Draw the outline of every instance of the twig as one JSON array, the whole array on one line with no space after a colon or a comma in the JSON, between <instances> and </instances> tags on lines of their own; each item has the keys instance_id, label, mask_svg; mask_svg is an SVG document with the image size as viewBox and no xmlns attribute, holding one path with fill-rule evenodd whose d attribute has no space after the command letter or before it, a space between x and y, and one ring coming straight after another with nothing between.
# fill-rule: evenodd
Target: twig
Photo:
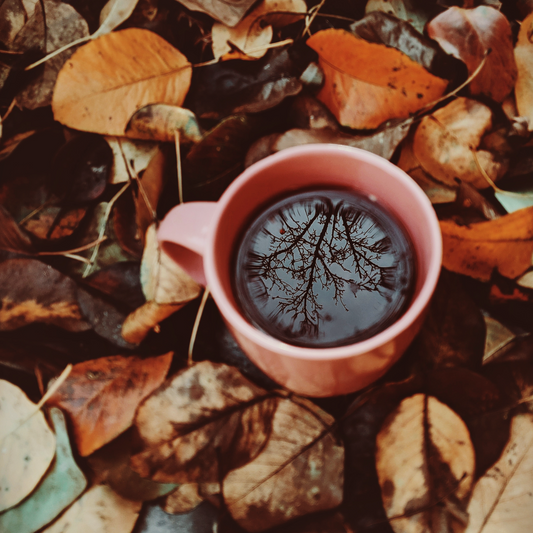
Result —
<instances>
[{"instance_id":1,"label":"twig","mask_svg":"<svg viewBox=\"0 0 533 533\"><path fill-rule=\"evenodd\" d=\"M30 65L25 68L26 71L34 68L58 55L72 47L85 42L89 41L94 37L90 36L84 37L71 42L50 53L44 57Z\"/></svg>"},{"instance_id":2,"label":"twig","mask_svg":"<svg viewBox=\"0 0 533 533\"><path fill-rule=\"evenodd\" d=\"M306 34L311 35L310 32L310 27L314 20L318 14L318 13L323 6L325 2L325 0L321 0L320 4L316 5L309 11L313 10L313 12L306 23L306 25L302 33L302 36Z\"/></svg>"},{"instance_id":3,"label":"twig","mask_svg":"<svg viewBox=\"0 0 533 533\"><path fill-rule=\"evenodd\" d=\"M82 246L69 250L64 251L48 252L39 252L35 255L41 255L45 256L50 255L62 255L71 254L87 250L99 244L107 239L108 237L104 235L104 236L92 242Z\"/></svg>"},{"instance_id":4,"label":"twig","mask_svg":"<svg viewBox=\"0 0 533 533\"><path fill-rule=\"evenodd\" d=\"M205 305L209 296L209 289L207 286L204 291L200 305L198 310L193 328L191 333L191 337L189 345L188 354L188 366L190 366L194 363L192 358L194 345L199 327Z\"/></svg>"},{"instance_id":5,"label":"twig","mask_svg":"<svg viewBox=\"0 0 533 533\"><path fill-rule=\"evenodd\" d=\"M40 206L35 209L25 217L18 223L20 227L21 226L39 212L50 204L52 200L50 199L44 203Z\"/></svg>"},{"instance_id":6,"label":"twig","mask_svg":"<svg viewBox=\"0 0 533 533\"><path fill-rule=\"evenodd\" d=\"M10 114L14 108L16 104L16 99L15 97L9 106L4 116L2 118L1 116L0 122L4 122Z\"/></svg>"},{"instance_id":7,"label":"twig","mask_svg":"<svg viewBox=\"0 0 533 533\"><path fill-rule=\"evenodd\" d=\"M182 172L181 163L180 140L180 135L179 130L175 129L175 143L177 163L177 173L178 187L179 203L182 204L183 202L183 187Z\"/></svg>"}]
</instances>

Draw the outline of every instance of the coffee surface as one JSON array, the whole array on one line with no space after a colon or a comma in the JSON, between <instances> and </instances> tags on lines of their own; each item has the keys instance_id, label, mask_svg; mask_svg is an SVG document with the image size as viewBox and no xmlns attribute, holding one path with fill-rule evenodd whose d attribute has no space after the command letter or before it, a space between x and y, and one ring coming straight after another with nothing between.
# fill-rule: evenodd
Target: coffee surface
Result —
<instances>
[{"instance_id":1,"label":"coffee surface","mask_svg":"<svg viewBox=\"0 0 533 533\"><path fill-rule=\"evenodd\" d=\"M410 240L396 219L368 197L344 190L310 190L283 198L258 213L245 231L235 252L233 273L235 294L244 316L255 326L269 335L292 345L320 348L347 345L370 337L389 326L403 314L411 300L415 282L415 254Z\"/></svg>"}]
</instances>

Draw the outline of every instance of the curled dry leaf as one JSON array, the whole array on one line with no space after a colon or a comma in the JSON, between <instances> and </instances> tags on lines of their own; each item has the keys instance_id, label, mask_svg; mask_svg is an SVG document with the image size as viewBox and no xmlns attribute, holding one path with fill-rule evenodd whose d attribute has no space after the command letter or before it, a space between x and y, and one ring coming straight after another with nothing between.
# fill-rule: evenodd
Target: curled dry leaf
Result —
<instances>
[{"instance_id":1,"label":"curled dry leaf","mask_svg":"<svg viewBox=\"0 0 533 533\"><path fill-rule=\"evenodd\" d=\"M148 104L156 102L180 106L184 100L189 88L191 77L191 66L184 55L155 33L140 28L131 28L102 36L81 47L67 62L59 73L53 96L52 107L55 120L76 129L110 135L123 135L129 120L136 111Z\"/></svg>"},{"instance_id":2,"label":"curled dry leaf","mask_svg":"<svg viewBox=\"0 0 533 533\"><path fill-rule=\"evenodd\" d=\"M490 221L476 223L466 226L461 226L451 221L441 221L440 225L443 237L444 254L443 259L443 266L451 271L470 276L481 281L489 281L494 269L498 270L503 276L513 279L521 275L531 266L533 249L533 207L529 207Z\"/></svg>"},{"instance_id":3,"label":"curled dry leaf","mask_svg":"<svg viewBox=\"0 0 533 533\"><path fill-rule=\"evenodd\" d=\"M527 117L529 131L533 131L533 43L531 40L531 34L533 22L533 11L523 21L518 36L518 40L514 52L518 73L515 88L516 105L520 116Z\"/></svg>"},{"instance_id":4,"label":"curled dry leaf","mask_svg":"<svg viewBox=\"0 0 533 533\"><path fill-rule=\"evenodd\" d=\"M232 0L229 2L226 0L177 0L182 4L192 11L200 11L206 13L218 21L228 26L232 27L238 23L249 9L257 0Z\"/></svg>"},{"instance_id":5,"label":"curled dry leaf","mask_svg":"<svg viewBox=\"0 0 533 533\"><path fill-rule=\"evenodd\" d=\"M472 485L475 466L475 455L467 427L456 413L433 397L422 394L417 394L402 401L398 408L388 417L378 435L376 443L376 466L382 493L383 504L391 526L396 533L416 531L451 531L453 522L465 526L465 511Z\"/></svg>"},{"instance_id":6,"label":"curled dry leaf","mask_svg":"<svg viewBox=\"0 0 533 533\"><path fill-rule=\"evenodd\" d=\"M286 13L307 13L307 6L304 0L263 0L260 4L234 27L229 27L223 24L215 23L212 28L212 45L215 58L222 58L231 52L232 48L228 41L244 53L239 56L243 59L256 59L264 56L273 37L273 27L280 27L284 20L292 20L280 18L272 21L272 25L266 22L265 15L277 12Z\"/></svg>"},{"instance_id":7,"label":"curled dry leaf","mask_svg":"<svg viewBox=\"0 0 533 533\"><path fill-rule=\"evenodd\" d=\"M125 499L116 494L112 489L105 485L95 485L86 492L63 513L60 518L41 533L130 533L137 519L142 503Z\"/></svg>"},{"instance_id":8,"label":"curled dry leaf","mask_svg":"<svg viewBox=\"0 0 533 533\"><path fill-rule=\"evenodd\" d=\"M513 53L512 33L508 19L498 10L488 6L481 5L473 9L465 9L453 6L430 21L427 26L427 30L429 37L437 41L445 52L454 56L463 61L466 65L470 76L474 73L488 53L485 64L479 73L469 84L470 92L474 94L484 94L501 103L514 87L517 74L515 59Z\"/></svg>"},{"instance_id":9,"label":"curled dry leaf","mask_svg":"<svg viewBox=\"0 0 533 533\"><path fill-rule=\"evenodd\" d=\"M142 173L147 167L158 150L158 145L154 142L149 142L132 140L121 138L114 136L106 136L105 139L113 151L113 165L109 182L113 184L129 182L131 178L125 160L129 163L138 174Z\"/></svg>"},{"instance_id":10,"label":"curled dry leaf","mask_svg":"<svg viewBox=\"0 0 533 533\"><path fill-rule=\"evenodd\" d=\"M0 530L4 533L33 533L52 521L60 512L71 504L85 489L87 482L83 473L79 468L73 457L64 416L58 408L51 408L50 413L56 436L56 453L54 462L42 481L31 496L16 506L0 514Z\"/></svg>"},{"instance_id":11,"label":"curled dry leaf","mask_svg":"<svg viewBox=\"0 0 533 533\"><path fill-rule=\"evenodd\" d=\"M507 533L522 533L528 531L533 519L533 507L531 503L531 472L533 468L533 418L531 414L522 414L513 418L511 428L511 435L507 446L500 458L475 485L467 511L470 517L469 523L465 533L499 533L503 531Z\"/></svg>"},{"instance_id":12,"label":"curled dry leaf","mask_svg":"<svg viewBox=\"0 0 533 533\"><path fill-rule=\"evenodd\" d=\"M142 451L131 458L131 467L142 476L161 482L185 483L198 482L220 482L220 478L228 471L246 464L260 453L271 433L272 421L278 402L278 398L251 383L232 367L205 361L183 370L171 378L139 407L135 419L135 425L142 443Z\"/></svg>"},{"instance_id":13,"label":"curled dry leaf","mask_svg":"<svg viewBox=\"0 0 533 533\"><path fill-rule=\"evenodd\" d=\"M456 187L456 177L478 188L487 188L489 184L480 170L479 165L494 182L505 173L507 166L506 161L491 152L479 148L483 136L492 126L492 113L489 107L474 100L461 97L430 115L423 118L414 135L413 154L424 170L437 180L449 187Z\"/></svg>"},{"instance_id":14,"label":"curled dry leaf","mask_svg":"<svg viewBox=\"0 0 533 533\"><path fill-rule=\"evenodd\" d=\"M399 51L381 44L369 43L344 30L330 29L317 32L306 43L318 53L320 65L324 71L325 83L318 96L333 113L342 125L358 129L371 129L392 118L407 118L411 114L437 99L445 92L448 82L429 73L420 65Z\"/></svg>"},{"instance_id":15,"label":"curled dry leaf","mask_svg":"<svg viewBox=\"0 0 533 533\"><path fill-rule=\"evenodd\" d=\"M88 361L75 365L63 385L52 396L47 402L51 405L55 405L65 410L68 414L73 426L77 447L81 456L87 456L115 438L132 424L135 411L140 402L157 388L164 381L172 360L172 352L161 356L145 359L134 357L112 356Z\"/></svg>"},{"instance_id":16,"label":"curled dry leaf","mask_svg":"<svg viewBox=\"0 0 533 533\"><path fill-rule=\"evenodd\" d=\"M245 529L252 532L264 530L312 512L327 510L336 507L342 502L343 492L344 449L330 431L335 420L306 399L280 399L273 418L271 434L264 448L251 462L230 472L223 481L222 489L225 503L233 518Z\"/></svg>"},{"instance_id":17,"label":"curled dry leaf","mask_svg":"<svg viewBox=\"0 0 533 533\"><path fill-rule=\"evenodd\" d=\"M196 117L192 111L180 107L163 104L154 104L142 108L135 113L128 123L125 134L129 138L150 140L166 142L174 142L176 133L179 133L179 140L181 144L187 144L199 142L202 138L202 134L198 123Z\"/></svg>"},{"instance_id":18,"label":"curled dry leaf","mask_svg":"<svg viewBox=\"0 0 533 533\"><path fill-rule=\"evenodd\" d=\"M16 505L23 499L30 494L47 470L55 454L56 440L41 411L36 409L36 405L28 399L22 390L5 380L0 380L0 418L2 422L0 426L0 495L0 512Z\"/></svg>"}]
</instances>

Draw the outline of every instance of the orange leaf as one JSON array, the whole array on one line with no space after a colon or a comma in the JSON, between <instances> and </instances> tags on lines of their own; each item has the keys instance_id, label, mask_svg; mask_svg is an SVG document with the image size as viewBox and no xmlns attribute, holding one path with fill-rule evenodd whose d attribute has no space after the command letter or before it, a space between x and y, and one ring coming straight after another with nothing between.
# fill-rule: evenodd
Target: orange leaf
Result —
<instances>
[{"instance_id":1,"label":"orange leaf","mask_svg":"<svg viewBox=\"0 0 533 533\"><path fill-rule=\"evenodd\" d=\"M481 281L488 281L495 267L503 276L513 279L520 275L529 268L532 262L533 246L533 207L529 207L493 220L473 224L466 226L461 226L451 221L441 221L440 225L443 236L443 245L444 249L443 266L449 270L470 276Z\"/></svg>"},{"instance_id":2,"label":"orange leaf","mask_svg":"<svg viewBox=\"0 0 533 533\"><path fill-rule=\"evenodd\" d=\"M135 357L112 356L83 362L75 365L65 382L51 398L48 403L59 407L68 413L71 420L78 449L81 456L87 456L115 438L132 424L134 415L139 403L163 383L171 363L173 352L161 356L147 359Z\"/></svg>"},{"instance_id":3,"label":"orange leaf","mask_svg":"<svg viewBox=\"0 0 533 533\"><path fill-rule=\"evenodd\" d=\"M131 28L102 36L81 47L64 65L58 76L52 102L54 116L57 121L76 129L110 135L123 135L129 120L136 111L148 104L159 103L181 106L189 89L191 77L191 66L184 55L155 33L143 29Z\"/></svg>"},{"instance_id":4,"label":"orange leaf","mask_svg":"<svg viewBox=\"0 0 533 533\"><path fill-rule=\"evenodd\" d=\"M533 131L533 43L530 37L533 31L533 12L522 22L518 37L518 41L514 52L518 71L518 75L515 88L516 104L520 116L527 117L528 121L528 130Z\"/></svg>"},{"instance_id":5,"label":"orange leaf","mask_svg":"<svg viewBox=\"0 0 533 533\"><path fill-rule=\"evenodd\" d=\"M344 30L330 29L315 33L306 43L319 54L319 61L325 76L325 83L317 97L332 111L342 125L358 129L368 129L377 127L383 122L392 118L405 118L441 96L447 87L448 82L429 73L420 65L398 50L379 44L367 42Z\"/></svg>"}]
</instances>

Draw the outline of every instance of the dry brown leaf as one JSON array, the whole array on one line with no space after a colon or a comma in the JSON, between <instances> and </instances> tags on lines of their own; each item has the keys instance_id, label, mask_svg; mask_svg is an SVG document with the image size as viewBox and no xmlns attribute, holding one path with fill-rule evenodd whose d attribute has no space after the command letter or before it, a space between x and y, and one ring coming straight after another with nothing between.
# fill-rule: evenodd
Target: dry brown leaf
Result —
<instances>
[{"instance_id":1,"label":"dry brown leaf","mask_svg":"<svg viewBox=\"0 0 533 533\"><path fill-rule=\"evenodd\" d=\"M431 74L398 50L379 44L367 42L344 30L330 29L317 32L306 43L319 54L319 61L325 76L325 84L317 96L330 109L342 125L357 129L371 129L392 118L408 118L410 114L436 100L445 92L448 82Z\"/></svg>"},{"instance_id":2,"label":"dry brown leaf","mask_svg":"<svg viewBox=\"0 0 533 533\"><path fill-rule=\"evenodd\" d=\"M497 352L516 338L516 335L494 318L487 316L483 316L486 324L486 336L484 353L483 364L488 363Z\"/></svg>"},{"instance_id":3,"label":"dry brown leaf","mask_svg":"<svg viewBox=\"0 0 533 533\"><path fill-rule=\"evenodd\" d=\"M249 9L257 0L179 0L177 1L193 11L200 11L206 13L218 21L228 26L232 27L238 23Z\"/></svg>"},{"instance_id":4,"label":"dry brown leaf","mask_svg":"<svg viewBox=\"0 0 533 533\"><path fill-rule=\"evenodd\" d=\"M102 36L81 47L65 64L58 76L53 96L52 107L55 119L66 125L77 129L110 135L123 135L130 118L138 110L150 103L163 103L180 106L183 102L189 88L191 77L191 66L184 55L155 33L140 28L131 28Z\"/></svg>"},{"instance_id":5,"label":"dry brown leaf","mask_svg":"<svg viewBox=\"0 0 533 533\"><path fill-rule=\"evenodd\" d=\"M233 518L246 530L252 532L261 531L303 515L336 507L342 502L343 490L344 448L329 431L335 420L306 399L280 400L272 422L272 432L266 445L256 458L240 468L231 471L224 480L222 487L225 503Z\"/></svg>"},{"instance_id":6,"label":"dry brown leaf","mask_svg":"<svg viewBox=\"0 0 533 533\"><path fill-rule=\"evenodd\" d=\"M149 477L155 481L172 483L217 482L227 471L247 463L261 451L270 434L272 418L277 406L278 398L256 386L241 375L236 368L205 361L196 364L176 374L140 405L135 418L135 425L143 446L142 451L131 458L131 467L143 477Z\"/></svg>"},{"instance_id":7,"label":"dry brown leaf","mask_svg":"<svg viewBox=\"0 0 533 533\"><path fill-rule=\"evenodd\" d=\"M112 173L109 182L113 184L129 182L131 178L126 165L125 159L129 162L135 171L139 174L145 170L154 156L158 151L158 144L154 142L139 141L135 141L113 136L106 136L105 139L111 148L113 152L114 161L113 162Z\"/></svg>"},{"instance_id":8,"label":"dry brown leaf","mask_svg":"<svg viewBox=\"0 0 533 533\"><path fill-rule=\"evenodd\" d=\"M449 187L456 187L456 177L478 188L487 188L489 184L482 174L472 152L475 150L479 164L491 179L495 181L503 175L507 168L505 160L500 160L491 152L478 148L484 135L492 126L492 112L487 106L471 99L460 97L429 116L423 118L414 135L413 148L413 154L424 170L437 180Z\"/></svg>"},{"instance_id":9,"label":"dry brown leaf","mask_svg":"<svg viewBox=\"0 0 533 533\"><path fill-rule=\"evenodd\" d=\"M533 206L501 217L497 219L473 224L466 226L461 226L451 221L440 221L443 238L444 255L443 260L443 266L449 270L488 282L495 268L504 276L513 279L521 275L531 266L533 249Z\"/></svg>"},{"instance_id":10,"label":"dry brown leaf","mask_svg":"<svg viewBox=\"0 0 533 533\"><path fill-rule=\"evenodd\" d=\"M517 43L514 51L518 72L515 88L516 105L520 116L527 117L529 131L533 131L533 42L531 38L533 26L533 12L523 20L521 25Z\"/></svg>"},{"instance_id":11,"label":"dry brown leaf","mask_svg":"<svg viewBox=\"0 0 533 533\"><path fill-rule=\"evenodd\" d=\"M529 414L521 414L513 418L510 437L506 448L499 459L475 485L467 511L471 517L465 533L522 533L530 532L533 519L533 513L531 483L531 473L533 469L533 417Z\"/></svg>"},{"instance_id":12,"label":"dry brown leaf","mask_svg":"<svg viewBox=\"0 0 533 533\"><path fill-rule=\"evenodd\" d=\"M134 526L142 506L142 502L126 500L115 493L112 489L105 485L96 485L86 492L75 502L50 526L45 529L40 533L130 533Z\"/></svg>"},{"instance_id":13,"label":"dry brown leaf","mask_svg":"<svg viewBox=\"0 0 533 533\"><path fill-rule=\"evenodd\" d=\"M0 380L0 508L0 512L17 504L24 498L30 494L47 470L55 454L56 448L56 440L41 411L36 409L36 405L29 400L22 390L8 381Z\"/></svg>"},{"instance_id":14,"label":"dry brown leaf","mask_svg":"<svg viewBox=\"0 0 533 533\"><path fill-rule=\"evenodd\" d=\"M508 19L498 10L488 6L481 5L473 9L465 9L453 6L430 21L427 26L427 30L429 37L437 41L445 52L454 56L466 63L469 75L473 74L484 59L486 53L491 51L485 60L485 64L477 76L468 84L471 94L486 94L499 103L513 90L517 73L513 52L512 33Z\"/></svg>"},{"instance_id":15,"label":"dry brown leaf","mask_svg":"<svg viewBox=\"0 0 533 533\"><path fill-rule=\"evenodd\" d=\"M175 514L184 513L192 511L195 508L204 500L199 491L199 484L195 483L186 483L181 485L166 497L164 509L166 513Z\"/></svg>"},{"instance_id":16,"label":"dry brown leaf","mask_svg":"<svg viewBox=\"0 0 533 533\"><path fill-rule=\"evenodd\" d=\"M131 426L136 409L140 402L157 388L164 381L174 354L171 352L161 356L145 359L134 357L111 356L88 361L75 365L63 385L47 402L51 405L58 406L66 412L71 420L78 449L81 456L87 456L107 443Z\"/></svg>"},{"instance_id":17,"label":"dry brown leaf","mask_svg":"<svg viewBox=\"0 0 533 533\"><path fill-rule=\"evenodd\" d=\"M273 37L273 26L278 28L284 19L274 20L272 25L264 23L265 15L276 12L291 13L307 13L307 6L304 0L263 0L260 4L234 27L229 27L223 24L215 23L212 28L212 47L215 58L221 58L232 51L232 47L228 44L228 40L245 54L244 58L257 59L264 56Z\"/></svg>"},{"instance_id":18,"label":"dry brown leaf","mask_svg":"<svg viewBox=\"0 0 533 533\"><path fill-rule=\"evenodd\" d=\"M391 525L396 533L420 533L428 531L452 531L452 525L457 517L466 516L464 512L472 486L475 467L474 451L467 426L456 413L433 397L422 394L417 394L403 400L396 410L386 419L377 437L376 444L376 467L381 488L384 508Z\"/></svg>"}]
</instances>

